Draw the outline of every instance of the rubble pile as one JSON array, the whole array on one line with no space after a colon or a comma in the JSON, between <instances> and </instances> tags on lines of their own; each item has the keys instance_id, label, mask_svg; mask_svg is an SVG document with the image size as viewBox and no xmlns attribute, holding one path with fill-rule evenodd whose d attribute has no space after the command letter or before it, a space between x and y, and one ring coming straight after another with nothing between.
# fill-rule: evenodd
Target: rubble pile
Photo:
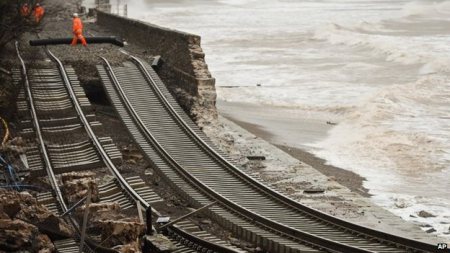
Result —
<instances>
[{"instance_id":1,"label":"rubble pile","mask_svg":"<svg viewBox=\"0 0 450 253\"><path fill-rule=\"evenodd\" d=\"M87 195L88 189L90 188L92 193L91 198L91 202L99 202L98 190L98 186L95 179L95 173L91 172L68 172L70 173L65 173L61 175L61 179L63 183L63 190L65 194L65 197L68 202L73 204L80 200Z\"/></svg>"},{"instance_id":2,"label":"rubble pile","mask_svg":"<svg viewBox=\"0 0 450 253\"><path fill-rule=\"evenodd\" d=\"M89 188L92 190L92 195L91 202L88 207L89 211L89 217L88 226L89 231L96 231L101 236L102 246L109 247L113 247L117 245L122 245L121 248L126 252L139 252L137 240L144 234L145 228L143 223L139 222L137 218L129 218L122 214L120 206L118 202L103 202L99 203L99 196L98 185L96 181L96 174L92 172L70 172L61 175L65 196L69 202L74 203L80 200L86 196ZM76 217L81 221L86 210L86 205L84 204L76 208L75 213Z\"/></svg>"},{"instance_id":3,"label":"rubble pile","mask_svg":"<svg viewBox=\"0 0 450 253\"><path fill-rule=\"evenodd\" d=\"M130 247L144 234L145 228L144 224L141 223L135 219L106 219L102 220L98 220L94 222L94 226L101 229L102 233L102 240L106 246L123 245L127 245Z\"/></svg>"},{"instance_id":4,"label":"rubble pile","mask_svg":"<svg viewBox=\"0 0 450 253\"><path fill-rule=\"evenodd\" d=\"M9 251L26 250L33 252L52 252L56 249L49 238L58 238L71 237L73 232L68 224L53 213L48 210L45 206L38 204L36 199L29 192L19 192L0 189L0 249L4 249Z\"/></svg>"}]
</instances>

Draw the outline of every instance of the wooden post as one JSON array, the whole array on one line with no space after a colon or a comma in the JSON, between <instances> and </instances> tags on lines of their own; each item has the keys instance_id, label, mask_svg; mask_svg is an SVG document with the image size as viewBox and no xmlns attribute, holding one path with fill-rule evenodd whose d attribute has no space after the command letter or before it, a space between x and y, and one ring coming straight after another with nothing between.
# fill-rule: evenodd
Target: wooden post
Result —
<instances>
[{"instance_id":1,"label":"wooden post","mask_svg":"<svg viewBox=\"0 0 450 253\"><path fill-rule=\"evenodd\" d=\"M142 208L141 204L139 200L136 200L137 209L138 213L138 218L139 216L140 223L144 224L144 222L142 212Z\"/></svg>"},{"instance_id":2,"label":"wooden post","mask_svg":"<svg viewBox=\"0 0 450 253\"><path fill-rule=\"evenodd\" d=\"M86 205L83 218L83 222L82 226L80 244L79 249L79 253L82 253L85 239L86 229L88 217L89 211L89 206L91 202L91 188L89 184L88 188L88 192L86 201Z\"/></svg>"},{"instance_id":3,"label":"wooden post","mask_svg":"<svg viewBox=\"0 0 450 253\"><path fill-rule=\"evenodd\" d=\"M151 235L153 234L152 227L152 211L150 205L146 210L146 225L147 229L146 233L147 235Z\"/></svg>"}]
</instances>

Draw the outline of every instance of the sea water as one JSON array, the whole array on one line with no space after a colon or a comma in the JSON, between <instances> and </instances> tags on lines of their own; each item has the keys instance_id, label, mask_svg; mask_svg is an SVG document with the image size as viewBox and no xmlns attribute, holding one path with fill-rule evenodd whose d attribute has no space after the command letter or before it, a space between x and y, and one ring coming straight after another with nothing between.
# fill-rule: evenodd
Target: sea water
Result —
<instances>
[{"instance_id":1,"label":"sea water","mask_svg":"<svg viewBox=\"0 0 450 253\"><path fill-rule=\"evenodd\" d=\"M450 1L368 0L324 0L320 1L280 0L159 0L121 1L128 4L129 16L163 26L202 35L202 44L210 70L217 81L218 100L286 108L337 123L322 141L307 144L311 151L331 164L357 173L368 179L363 185L371 191L373 201L407 220L431 225L439 236L450 237ZM417 215L423 209L436 217L424 218ZM237 86L232 89L223 86Z\"/></svg>"}]
</instances>

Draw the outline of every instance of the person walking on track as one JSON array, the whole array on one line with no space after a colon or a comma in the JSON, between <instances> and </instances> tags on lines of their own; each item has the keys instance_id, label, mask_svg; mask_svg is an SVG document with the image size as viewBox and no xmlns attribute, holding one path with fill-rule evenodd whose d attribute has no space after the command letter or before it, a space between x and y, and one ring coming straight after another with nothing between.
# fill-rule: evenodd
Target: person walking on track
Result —
<instances>
[{"instance_id":1,"label":"person walking on track","mask_svg":"<svg viewBox=\"0 0 450 253\"><path fill-rule=\"evenodd\" d=\"M72 41L71 44L73 46L77 45L78 40L81 40L81 42L83 46L87 46L87 44L86 40L82 34L83 26L81 19L79 18L77 13L74 13L73 16L73 32L74 36Z\"/></svg>"},{"instance_id":2,"label":"person walking on track","mask_svg":"<svg viewBox=\"0 0 450 253\"><path fill-rule=\"evenodd\" d=\"M35 5L34 12L35 21L38 25L39 24L43 17L45 12L44 8L38 3Z\"/></svg>"},{"instance_id":3,"label":"person walking on track","mask_svg":"<svg viewBox=\"0 0 450 253\"><path fill-rule=\"evenodd\" d=\"M30 11L28 3L25 3L21 6L20 11L21 16L25 17L29 17L28 16L30 13Z\"/></svg>"}]
</instances>

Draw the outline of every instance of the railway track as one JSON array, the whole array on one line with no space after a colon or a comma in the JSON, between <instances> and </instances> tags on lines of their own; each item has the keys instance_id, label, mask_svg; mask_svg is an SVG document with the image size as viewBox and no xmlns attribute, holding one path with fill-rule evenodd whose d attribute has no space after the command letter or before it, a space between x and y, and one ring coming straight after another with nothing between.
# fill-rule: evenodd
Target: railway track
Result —
<instances>
[{"instance_id":1,"label":"railway track","mask_svg":"<svg viewBox=\"0 0 450 253\"><path fill-rule=\"evenodd\" d=\"M74 70L70 67L64 66L60 60L47 49L47 54L54 63L44 68L27 70L17 46L17 52L22 63L22 74L25 84L25 89L18 97L23 99L18 103L19 110L23 113L31 109L31 118L22 120L24 127L23 134L30 136L36 135L38 140L39 148L30 149L27 153L31 171L33 176L41 176L45 170L50 180L53 192L40 193L37 197L38 201L57 213L67 212L68 208L63 199L56 174L72 171L78 171L102 167L107 167L113 176L113 180L99 187L100 202L118 202L123 210L136 207L136 201L140 202L142 207L147 208L153 203L163 201L140 177L123 177L114 163L121 159L121 154L113 144L111 139L97 136L93 129L101 124L91 115L86 113L90 111L90 104L80 86ZM171 233L179 235L172 237L180 252L241 252L222 242L211 242L211 236L205 237L186 231L181 227L175 225L168 228ZM68 240L54 243L60 252L69 252L78 246L74 240ZM156 217L161 216L157 210L151 209ZM76 139L76 142L68 143L67 139ZM95 249L97 245L90 239L90 243ZM99 247L102 253L109 250ZM78 228L76 221L72 220L73 225Z\"/></svg>"},{"instance_id":2,"label":"railway track","mask_svg":"<svg viewBox=\"0 0 450 253\"><path fill-rule=\"evenodd\" d=\"M229 162L226 156L215 148L197 126L193 123L176 102L152 68L146 62L131 56L132 60L120 66L113 66L103 57L104 65L97 67L110 100L119 115L138 145L160 174L168 180L175 188L195 205L200 206L206 205L217 200L219 205L210 208L209 215L223 226L228 228L240 237L254 243L269 252L435 252L435 246L363 227L331 216L303 205L266 186L249 176Z\"/></svg>"},{"instance_id":3,"label":"railway track","mask_svg":"<svg viewBox=\"0 0 450 253\"><path fill-rule=\"evenodd\" d=\"M20 71L13 71L17 74L21 76L24 86L23 93L22 93L24 100L26 96L31 116L30 121L34 127L39 151L43 161L43 165L47 173L52 192L48 194L49 202L53 204L49 208L57 213L67 212L68 208L67 204L64 199L56 177L47 146L41 129L42 129L40 121L39 122L38 112L35 99L33 95L31 86L33 78L39 77L40 76L35 74L38 72L29 72L26 67L25 63L21 56L18 43L16 41L16 47L17 55L21 63L21 67ZM73 252L74 248L78 249L79 245L76 243L75 238L71 239L70 238L59 241L55 241L54 243L58 252ZM67 218L73 227L79 232L79 227L78 223L74 218ZM85 245L83 248L83 252L93 252L89 246ZM58 81L54 80L49 83L54 84ZM49 99L54 99L50 95ZM40 109L45 109L41 107Z\"/></svg>"}]
</instances>

